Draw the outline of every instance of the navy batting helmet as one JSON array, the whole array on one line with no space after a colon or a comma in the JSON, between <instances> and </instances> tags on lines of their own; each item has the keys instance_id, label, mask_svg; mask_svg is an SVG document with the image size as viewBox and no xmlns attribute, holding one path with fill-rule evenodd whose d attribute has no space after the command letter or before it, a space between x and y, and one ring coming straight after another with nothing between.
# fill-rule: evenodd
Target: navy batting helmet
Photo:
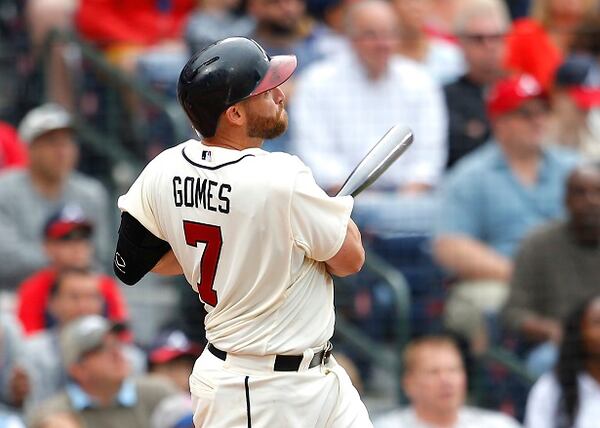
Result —
<instances>
[{"instance_id":1,"label":"navy batting helmet","mask_svg":"<svg viewBox=\"0 0 600 428\"><path fill-rule=\"evenodd\" d=\"M204 137L214 137L220 115L230 106L249 97L265 92L280 85L290 77L297 65L296 56L288 55L269 57L261 46L253 40L241 37L232 37L215 42L193 56L184 67L178 80L178 100L195 128Z\"/></svg>"}]
</instances>

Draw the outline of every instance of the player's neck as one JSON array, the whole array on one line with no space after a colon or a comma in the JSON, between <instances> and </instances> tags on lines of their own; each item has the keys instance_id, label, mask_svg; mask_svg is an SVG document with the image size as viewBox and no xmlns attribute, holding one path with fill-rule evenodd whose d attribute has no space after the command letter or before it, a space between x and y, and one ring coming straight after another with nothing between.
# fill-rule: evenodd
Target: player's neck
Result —
<instances>
[{"instance_id":1,"label":"player's neck","mask_svg":"<svg viewBox=\"0 0 600 428\"><path fill-rule=\"evenodd\" d=\"M245 136L229 134L224 133L210 138L204 138L202 141L204 145L211 146L221 147L236 150L242 150L250 148L261 148L264 140L259 138L253 138Z\"/></svg>"}]
</instances>

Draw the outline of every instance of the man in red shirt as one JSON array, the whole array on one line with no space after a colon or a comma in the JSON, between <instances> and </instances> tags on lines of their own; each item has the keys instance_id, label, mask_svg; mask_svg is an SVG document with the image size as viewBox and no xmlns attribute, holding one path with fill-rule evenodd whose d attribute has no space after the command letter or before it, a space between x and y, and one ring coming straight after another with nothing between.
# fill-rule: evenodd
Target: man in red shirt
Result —
<instances>
[{"instance_id":1,"label":"man in red shirt","mask_svg":"<svg viewBox=\"0 0 600 428\"><path fill-rule=\"evenodd\" d=\"M18 316L27 335L52 326L53 321L47 309L50 292L56 280L58 273L66 269L84 269L89 268L93 265L94 253L91 237L93 232L92 224L84 217L80 207L73 205L66 205L48 219L44 229L44 248L50 262L50 266L33 274L21 283L17 292L17 306ZM114 321L121 322L126 321L128 316L126 306L117 284L114 279L106 275L100 275L100 290L105 302L105 313L108 318Z\"/></svg>"}]
</instances>

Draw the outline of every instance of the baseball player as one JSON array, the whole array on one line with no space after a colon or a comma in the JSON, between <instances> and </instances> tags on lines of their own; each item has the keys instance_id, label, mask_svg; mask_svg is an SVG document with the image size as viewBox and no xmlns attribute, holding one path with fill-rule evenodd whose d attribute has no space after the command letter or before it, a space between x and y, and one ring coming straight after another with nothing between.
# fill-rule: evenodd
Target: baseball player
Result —
<instances>
[{"instance_id":1,"label":"baseball player","mask_svg":"<svg viewBox=\"0 0 600 428\"><path fill-rule=\"evenodd\" d=\"M183 274L206 306L205 329L209 343L196 363L190 381L196 427L224 428L249 427L305 428L310 427L371 428L368 413L346 373L330 354L334 322L333 285L331 274L342 276L358 272L365 258L359 231L350 216L354 200L350 197L330 197L317 186L309 169L296 157L282 153L269 153L261 149L262 140L277 137L287 129L287 115L280 85L288 79L297 65L295 56L269 56L254 40L230 37L213 44L191 58L182 71L178 83L178 99L201 138L167 149L150 162L118 204L122 214L114 265L115 274L127 284L134 284L149 271L165 274Z\"/></svg>"}]
</instances>

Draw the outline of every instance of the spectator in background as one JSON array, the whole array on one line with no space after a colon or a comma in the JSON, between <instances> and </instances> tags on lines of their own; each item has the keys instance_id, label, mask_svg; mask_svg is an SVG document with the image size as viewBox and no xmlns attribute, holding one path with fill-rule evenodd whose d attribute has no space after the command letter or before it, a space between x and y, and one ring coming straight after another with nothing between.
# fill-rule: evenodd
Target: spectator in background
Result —
<instances>
[{"instance_id":1,"label":"spectator in background","mask_svg":"<svg viewBox=\"0 0 600 428\"><path fill-rule=\"evenodd\" d=\"M433 0L394 0L394 4L399 20L399 40L397 52L424 65L440 85L451 83L464 73L465 69L464 59L460 50L456 44L442 38L433 36L426 31L427 18L431 15L433 8Z\"/></svg>"},{"instance_id":2,"label":"spectator in background","mask_svg":"<svg viewBox=\"0 0 600 428\"><path fill-rule=\"evenodd\" d=\"M166 378L173 382L183 393L189 394L189 379L195 362L202 352L202 346L192 342L187 338L183 332L176 330L165 332L159 335L150 349L148 355L148 364L149 372Z\"/></svg>"},{"instance_id":3,"label":"spectator in background","mask_svg":"<svg viewBox=\"0 0 600 428\"><path fill-rule=\"evenodd\" d=\"M345 34L344 17L348 8L354 3L362 0L313 0L308 1L312 14L324 23L324 30L317 42L318 50L322 54L323 58L330 58L349 49L348 40Z\"/></svg>"},{"instance_id":4,"label":"spectator in background","mask_svg":"<svg viewBox=\"0 0 600 428\"><path fill-rule=\"evenodd\" d=\"M441 336L425 336L414 340L405 347L403 358L403 387L411 405L404 409L395 410L375 421L374 428L395 428L399 427L422 428L444 427L449 428L516 428L520 425L513 419L500 413L465 406L467 381L462 359L457 345L449 338Z\"/></svg>"},{"instance_id":5,"label":"spectator in background","mask_svg":"<svg viewBox=\"0 0 600 428\"><path fill-rule=\"evenodd\" d=\"M295 76L299 74L309 65L323 57L320 41L326 32L325 27L310 18L306 12L306 0L247 0L247 7L248 15L255 21L255 26L249 37L257 41L270 56L292 54L297 56L298 65ZM292 130L295 123L291 120L288 131L281 136L266 142L263 147L269 151L290 151ZM293 76L280 86L286 96L286 103L293 104L297 79ZM290 110L290 118L293 113Z\"/></svg>"},{"instance_id":6,"label":"spectator in background","mask_svg":"<svg viewBox=\"0 0 600 428\"><path fill-rule=\"evenodd\" d=\"M64 327L69 323L83 316L94 315L100 316L103 312L104 303L100 289L100 276L88 270L71 268L64 270L60 273L51 289L48 306L50 315L57 321L53 328L40 332L29 338L25 344L26 357L29 366L32 386L30 395L28 399L28 406L34 406L53 395L65 386L67 378L63 365L64 355L61 354L59 346L59 336ZM125 349L127 358L133 366L136 373L144 372L145 367L145 356L139 349L131 345L127 345Z\"/></svg>"},{"instance_id":7,"label":"spectator in background","mask_svg":"<svg viewBox=\"0 0 600 428\"><path fill-rule=\"evenodd\" d=\"M374 234L406 232L427 233L431 227L435 201L430 190L436 187L444 169L446 154L445 142L447 121L441 89L423 66L411 60L395 54L397 39L397 24L393 6L388 2L380 0L367 0L351 4L345 13L346 32L351 48L308 69L299 79L297 94L291 106L290 115L293 149L312 170L317 182L330 193L335 193L355 166L375 143L395 124L406 124L413 130L415 142L403 157L391 166L357 202L353 215L362 230Z\"/></svg>"},{"instance_id":8,"label":"spectator in background","mask_svg":"<svg viewBox=\"0 0 600 428\"><path fill-rule=\"evenodd\" d=\"M81 2L75 17L76 27L81 36L103 51L108 61L143 85L149 86L174 100L176 84L180 72L189 57L184 37L185 27L190 14L195 8L198 2L194 0L81 0ZM132 121L123 121L125 134L131 133L128 139L132 148L139 156L151 159L161 150L174 144L175 125L172 121L170 115L142 101L139 96L139 91L124 86L119 87L126 113L132 117ZM171 109L171 105L165 105L164 109Z\"/></svg>"},{"instance_id":9,"label":"spectator in background","mask_svg":"<svg viewBox=\"0 0 600 428\"><path fill-rule=\"evenodd\" d=\"M152 428L193 428L193 408L190 394L189 379L195 362L202 352L202 346L189 341L183 332L178 330L171 330L160 334L151 348L148 355L149 372L154 375L165 378L173 383L180 390L178 395L164 401L153 415Z\"/></svg>"},{"instance_id":10,"label":"spectator in background","mask_svg":"<svg viewBox=\"0 0 600 428\"><path fill-rule=\"evenodd\" d=\"M129 0L125 2L118 0L81 0L75 18L76 25L79 32L84 38L96 44L106 52L107 59L128 73L132 73L136 70L138 59L143 56L154 52L168 59L169 54L174 53L179 56L185 52L185 44L183 38L184 27L191 11L195 8L196 4L195 0L174 0L166 1L144 0Z\"/></svg>"},{"instance_id":11,"label":"spectator in background","mask_svg":"<svg viewBox=\"0 0 600 428\"><path fill-rule=\"evenodd\" d=\"M75 204L68 204L61 208L50 216L46 222L44 229L44 251L50 263L48 267L34 273L20 284L17 290L17 313L26 334L31 334L53 326L55 322L48 310L48 300L57 277L63 270L73 269L91 269L94 264L94 248L91 240L94 231L92 223L85 216L80 206ZM104 313L110 319L117 322L127 322L127 308L118 284L112 277L102 274L98 277L100 290L104 300Z\"/></svg>"},{"instance_id":12,"label":"spectator in background","mask_svg":"<svg viewBox=\"0 0 600 428\"><path fill-rule=\"evenodd\" d=\"M191 397L189 394L178 394L162 401L156 410L153 415L151 428L194 428L193 417L193 407Z\"/></svg>"},{"instance_id":13,"label":"spectator in background","mask_svg":"<svg viewBox=\"0 0 600 428\"><path fill-rule=\"evenodd\" d=\"M290 115L295 150L311 168L318 183L331 192L339 188L353 168L375 142L394 124L406 123L414 130L415 142L409 151L398 161L374 184L373 188L412 193L424 192L436 186L441 175L445 161L445 145L446 117L440 89L423 68L412 61L394 56L397 34L397 25L394 10L387 2L380 0L368 0L351 5L347 12L347 34L351 41L352 49L331 59L314 65L300 77Z\"/></svg>"},{"instance_id":14,"label":"spectator in background","mask_svg":"<svg viewBox=\"0 0 600 428\"><path fill-rule=\"evenodd\" d=\"M600 64L597 59L585 54L577 54L571 56L558 68L555 79L552 94L553 109L555 122L553 135L549 137L551 143L565 145L580 152L585 159L600 160Z\"/></svg>"},{"instance_id":15,"label":"spectator in background","mask_svg":"<svg viewBox=\"0 0 600 428\"><path fill-rule=\"evenodd\" d=\"M506 2L510 12L512 19L517 19L528 15L530 8L530 4L532 0L503 0Z\"/></svg>"},{"instance_id":16,"label":"spectator in background","mask_svg":"<svg viewBox=\"0 0 600 428\"><path fill-rule=\"evenodd\" d=\"M30 428L84 428L81 423L77 416L70 412L64 412L62 413L57 413L49 415L41 420L35 425Z\"/></svg>"},{"instance_id":17,"label":"spectator in background","mask_svg":"<svg viewBox=\"0 0 600 428\"><path fill-rule=\"evenodd\" d=\"M249 15L255 22L255 27L249 37L257 41L270 56L285 54L295 54L298 59L298 72L316 60L321 59L321 54L317 48L317 42L323 28L308 16L306 12L306 0L247 0L247 10ZM282 88L286 94L286 98L291 98L293 93L293 84L288 84Z\"/></svg>"},{"instance_id":18,"label":"spectator in background","mask_svg":"<svg viewBox=\"0 0 600 428\"><path fill-rule=\"evenodd\" d=\"M456 42L454 31L455 21L461 12L461 8L465 0L431 0L431 6L429 12L426 17L425 28L426 32L432 36L442 38L451 42Z\"/></svg>"},{"instance_id":19,"label":"spectator in background","mask_svg":"<svg viewBox=\"0 0 600 428\"><path fill-rule=\"evenodd\" d=\"M30 415L30 424L34 426L50 414L69 412L75 413L81 420L84 426L93 427L111 426L115 427L144 428L149 427L154 412L162 401L175 393L174 387L162 379L144 377L133 379L119 340L108 321L100 316L86 316L69 323L61 332L59 338L59 347L63 360L64 369L70 379L63 391L34 409Z\"/></svg>"},{"instance_id":20,"label":"spectator in background","mask_svg":"<svg viewBox=\"0 0 600 428\"><path fill-rule=\"evenodd\" d=\"M557 346L563 337L562 322L576 304L592 294L600 294L600 164L586 164L574 170L570 175L567 183L566 204L569 214L569 219L542 226L524 240L515 259L515 267L510 289L510 296L504 311L504 318L512 329L518 331L531 343L540 345L529 354L527 367L531 373L542 374L554 365L558 353Z\"/></svg>"},{"instance_id":21,"label":"spectator in background","mask_svg":"<svg viewBox=\"0 0 600 428\"><path fill-rule=\"evenodd\" d=\"M20 415L22 406L30 390L30 381L23 366L22 334L19 326L15 319L7 314L2 313L0 316L0 427L20 428L25 426L21 423Z\"/></svg>"},{"instance_id":22,"label":"spectator in background","mask_svg":"<svg viewBox=\"0 0 600 428\"><path fill-rule=\"evenodd\" d=\"M600 3L599 1L597 12L587 15L581 20L580 24L576 30L571 46L571 53L578 54L586 54L600 60Z\"/></svg>"},{"instance_id":23,"label":"spectator in background","mask_svg":"<svg viewBox=\"0 0 600 428\"><path fill-rule=\"evenodd\" d=\"M74 171L78 158L78 147L74 141L71 117L63 108L55 104L45 104L30 111L22 121L19 127L19 136L28 144L29 164L28 169L9 171L0 177L0 260L5 261L0 268L0 289L15 290L18 284L34 271L47 265L48 261L43 249L42 240L45 221L58 207L70 202L79 204L93 223L96 231L95 236L96 254L100 257L106 257L110 248L109 237L108 197L106 191L99 182Z\"/></svg>"},{"instance_id":24,"label":"spectator in background","mask_svg":"<svg viewBox=\"0 0 600 428\"><path fill-rule=\"evenodd\" d=\"M189 50L192 54L200 51L210 44L221 39L234 36L243 36L247 37L254 28L254 22L245 14L239 12L241 0L204 0L190 17L186 26L185 35Z\"/></svg>"},{"instance_id":25,"label":"spectator in background","mask_svg":"<svg viewBox=\"0 0 600 428\"><path fill-rule=\"evenodd\" d=\"M446 305L445 322L448 328L469 339L473 351L479 352L486 348L489 339L486 328L490 317L495 317L508 296L508 286L513 268L512 257L522 238L533 228L543 223L563 216L564 181L577 160L570 152L542 145L547 129L549 108L546 94L533 76L521 75L501 80L490 91L487 108L494 135L493 140L465 157L453 168L442 188L438 222L434 244L434 255L440 265L456 277L457 282L453 285Z\"/></svg>"},{"instance_id":26,"label":"spectator in background","mask_svg":"<svg viewBox=\"0 0 600 428\"><path fill-rule=\"evenodd\" d=\"M25 167L27 162L27 150L25 145L19 138L16 130L10 125L8 123L0 122L0 173L10 168L18 168Z\"/></svg>"},{"instance_id":27,"label":"spectator in background","mask_svg":"<svg viewBox=\"0 0 600 428\"><path fill-rule=\"evenodd\" d=\"M553 372L543 375L532 388L528 397L525 418L525 428L588 428L596 427L600 418L600 407L598 403L600 399L600 297L596 295L573 309L563 324L564 338L560 348L559 360Z\"/></svg>"},{"instance_id":28,"label":"spectator in background","mask_svg":"<svg viewBox=\"0 0 600 428\"><path fill-rule=\"evenodd\" d=\"M504 75L502 65L505 49L505 35L511 22L502 0L464 0L463 5L460 9L454 27L454 31L462 48L467 65L467 72L455 82L444 87L449 119L447 167L451 167L462 157L490 139L491 131L485 107L484 95L492 84Z\"/></svg>"},{"instance_id":29,"label":"spectator in background","mask_svg":"<svg viewBox=\"0 0 600 428\"><path fill-rule=\"evenodd\" d=\"M533 0L530 17L516 20L507 39L507 53L505 62L508 69L520 73L530 74L538 80L544 89L550 89L556 70L570 50L570 46L577 29L583 18L598 12L598 0Z\"/></svg>"},{"instance_id":30,"label":"spectator in background","mask_svg":"<svg viewBox=\"0 0 600 428\"><path fill-rule=\"evenodd\" d=\"M72 111L75 107L75 102L72 90L72 84L69 61L73 58L71 46L57 40L51 45L45 45L52 30L63 32L73 30L73 19L80 0L28 0L22 2L30 51L29 66L25 69L33 75L32 65L47 58L44 79L44 83L47 97L52 101L60 104Z\"/></svg>"}]
</instances>

